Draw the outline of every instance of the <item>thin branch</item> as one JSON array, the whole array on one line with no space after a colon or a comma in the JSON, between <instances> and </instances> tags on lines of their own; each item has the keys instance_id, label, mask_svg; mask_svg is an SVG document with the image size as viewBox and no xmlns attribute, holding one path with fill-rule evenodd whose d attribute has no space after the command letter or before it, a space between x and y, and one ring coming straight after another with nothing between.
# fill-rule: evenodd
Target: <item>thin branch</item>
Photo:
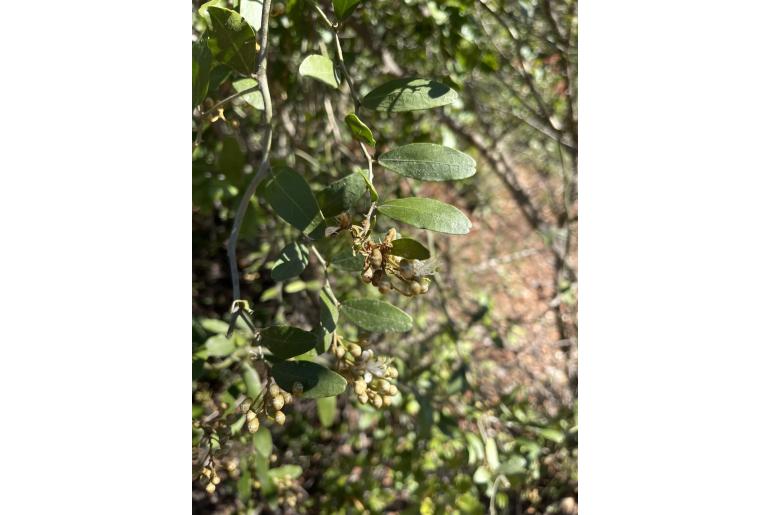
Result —
<instances>
[{"instance_id":1,"label":"thin branch","mask_svg":"<svg viewBox=\"0 0 770 515\"><path fill-rule=\"evenodd\" d=\"M334 29L334 25L329 19L326 15L322 8L319 6L317 2L313 2L314 7L316 10L320 15L329 28Z\"/></svg>"},{"instance_id":2,"label":"thin branch","mask_svg":"<svg viewBox=\"0 0 770 515\"><path fill-rule=\"evenodd\" d=\"M535 86L531 73L526 69L524 57L522 51L522 42L507 24L500 14L500 13L490 7L485 0L478 0L482 6L498 23L503 28L505 33L511 40L516 50L520 67L513 66L514 71L523 79L531 92L538 106L542 119L556 131L560 133L560 129L556 127L551 119L546 103Z\"/></svg>"},{"instance_id":3,"label":"thin branch","mask_svg":"<svg viewBox=\"0 0 770 515\"><path fill-rule=\"evenodd\" d=\"M235 99L250 93L257 92L260 88L258 84L254 86L233 94L218 102L206 111L201 114L201 118L205 119L223 105Z\"/></svg>"},{"instance_id":4,"label":"thin branch","mask_svg":"<svg viewBox=\"0 0 770 515\"><path fill-rule=\"evenodd\" d=\"M326 261L317 249L315 245L311 245L310 247L312 251L318 260L323 269L325 280L324 286L331 298L335 305L339 306L340 303L334 294L330 284L329 279L328 265Z\"/></svg>"},{"instance_id":5,"label":"thin branch","mask_svg":"<svg viewBox=\"0 0 770 515\"><path fill-rule=\"evenodd\" d=\"M359 114L360 106L360 101L355 88L354 82L345 65L343 54L338 33L335 27L334 34L334 38L335 42L337 59L340 69L347 84L352 98L354 102L354 109L357 116ZM367 162L370 182L373 182L374 178L373 173L373 160L366 147L361 141L359 143L360 148Z\"/></svg>"},{"instance_id":6,"label":"thin branch","mask_svg":"<svg viewBox=\"0 0 770 515\"><path fill-rule=\"evenodd\" d=\"M262 158L257 171L247 187L241 199L235 216L231 233L227 242L227 249L234 300L239 300L241 295L239 273L236 254L237 239L249 204L259 184L267 175L270 169L269 158L273 135L272 122L273 111L266 70L267 66L267 46L271 0L264 0L262 12L260 34L260 49L257 57L256 72L256 78L264 103L264 130L261 143L262 151Z\"/></svg>"},{"instance_id":7,"label":"thin branch","mask_svg":"<svg viewBox=\"0 0 770 515\"><path fill-rule=\"evenodd\" d=\"M360 102L352 79L345 65L343 54L338 33L335 29L334 34L334 39L336 48L338 63L348 86L355 105L355 111L357 115L360 107Z\"/></svg>"},{"instance_id":8,"label":"thin branch","mask_svg":"<svg viewBox=\"0 0 770 515\"><path fill-rule=\"evenodd\" d=\"M451 117L441 113L440 117L441 121L476 148L484 159L489 163L493 171L502 181L509 191L524 215L525 219L533 230L546 234L552 234L553 229L536 207L529 195L520 184L513 164L507 154L487 145L479 135L468 130ZM564 249L554 241L549 248L555 259L559 270L563 269L569 279L574 281L575 273L567 264Z\"/></svg>"}]
</instances>

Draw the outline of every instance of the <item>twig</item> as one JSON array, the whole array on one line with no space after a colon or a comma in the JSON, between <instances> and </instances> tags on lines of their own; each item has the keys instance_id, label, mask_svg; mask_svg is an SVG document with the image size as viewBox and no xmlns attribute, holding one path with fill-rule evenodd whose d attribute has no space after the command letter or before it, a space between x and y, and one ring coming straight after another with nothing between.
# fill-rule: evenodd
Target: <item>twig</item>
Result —
<instances>
[{"instance_id":1,"label":"twig","mask_svg":"<svg viewBox=\"0 0 770 515\"><path fill-rule=\"evenodd\" d=\"M514 71L523 79L530 90L538 106L540 112L539 114L543 121L558 133L563 132L555 126L548 112L548 109L542 97L536 88L531 74L525 65L525 60L522 51L522 46L521 41L511 29L499 13L488 5L486 0L479 0L479 4L493 17L504 30L505 34L510 38L515 47L520 67L513 66ZM510 62L506 58L505 62Z\"/></svg>"},{"instance_id":2,"label":"twig","mask_svg":"<svg viewBox=\"0 0 770 515\"><path fill-rule=\"evenodd\" d=\"M271 0L264 0L261 19L260 36L260 50L257 57L257 64L256 79L263 98L264 108L264 122L265 126L262 138L262 158L257 171L247 187L241 199L235 216L231 233L227 242L227 251L229 262L233 293L233 298L238 301L241 295L240 288L239 273L236 255L237 240L244 217L251 199L255 193L259 184L267 175L270 169L269 158L272 141L272 105L266 71L267 65L267 48Z\"/></svg>"},{"instance_id":3,"label":"twig","mask_svg":"<svg viewBox=\"0 0 770 515\"><path fill-rule=\"evenodd\" d=\"M214 112L220 107L225 104L235 99L250 93L254 92L259 91L260 87L259 84L254 86L235 93L218 102L206 111L201 114L201 118L205 119L207 117Z\"/></svg>"},{"instance_id":4,"label":"twig","mask_svg":"<svg viewBox=\"0 0 770 515\"><path fill-rule=\"evenodd\" d=\"M337 59L340 69L347 84L352 98L354 102L354 110L357 116L359 114L360 106L360 101L355 88L354 83L345 65L342 50L338 33L335 27L334 32L334 38L335 42ZM373 182L374 178L373 173L373 160L366 147L363 142L359 142L360 148L367 162L370 182Z\"/></svg>"},{"instance_id":5,"label":"twig","mask_svg":"<svg viewBox=\"0 0 770 515\"><path fill-rule=\"evenodd\" d=\"M324 273L325 279L324 287L327 291L335 305L339 306L340 303L334 294L329 281L328 265L326 261L322 256L315 246L316 245L311 245L310 247L312 251L318 260L323 269Z\"/></svg>"}]
</instances>

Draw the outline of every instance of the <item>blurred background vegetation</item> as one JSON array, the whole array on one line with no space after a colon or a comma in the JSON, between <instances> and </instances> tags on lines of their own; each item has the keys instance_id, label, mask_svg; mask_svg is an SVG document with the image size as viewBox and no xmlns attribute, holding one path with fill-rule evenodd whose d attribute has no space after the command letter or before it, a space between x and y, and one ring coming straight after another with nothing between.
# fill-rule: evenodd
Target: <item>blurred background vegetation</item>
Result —
<instances>
[{"instance_id":1,"label":"blurred background vegetation","mask_svg":"<svg viewBox=\"0 0 770 515\"><path fill-rule=\"evenodd\" d=\"M193 481L194 513L577 513L577 3L573 1L430 0L392 1L368 0L357 8L340 33L346 65L362 95L391 77L430 77L453 87L461 97L452 105L436 110L408 112L396 117L374 112L368 120L381 151L416 141L431 141L460 149L477 159L478 174L454 183L422 183L375 170L377 189L390 197L418 195L444 200L462 209L474 223L467 236L418 234L440 260L438 281L428 294L417 298L388 298L413 316L416 327L407 335L387 335L375 341L376 348L395 358L401 393L394 405L380 410L358 404L352 391L326 402L298 399L288 410L285 426L265 424L256 434L231 439L222 450L222 483L213 495ZM218 409L233 410L236 399L248 390L254 371L240 353L243 338L224 339L232 296L225 245L239 198L261 159L259 136L262 113L239 98L225 105L217 121L202 120L200 107L193 111L193 209L193 420L202 420ZM299 62L311 53L333 56L333 39L310 1L274 1L270 23L269 80L274 112L273 165L287 164L302 174L316 190L364 165L343 120L354 108L345 87L335 91L298 75ZM282 284L272 281L269 270L284 246L293 240L295 230L278 218L258 194L252 199L240 236L237 254L242 272L242 298L250 299L258 324L287 323L302 327L317 323L317 291L322 287L323 270L313 258L301 277ZM214 67L203 110L234 93L227 68ZM332 265L330 279L338 296L369 287L341 263ZM193 2L193 42L206 28ZM239 0L221 0L218 4L239 11ZM318 5L331 15L331 0L321 0ZM200 460L193 430L193 461ZM385 233L389 221L379 220L377 230Z\"/></svg>"}]
</instances>

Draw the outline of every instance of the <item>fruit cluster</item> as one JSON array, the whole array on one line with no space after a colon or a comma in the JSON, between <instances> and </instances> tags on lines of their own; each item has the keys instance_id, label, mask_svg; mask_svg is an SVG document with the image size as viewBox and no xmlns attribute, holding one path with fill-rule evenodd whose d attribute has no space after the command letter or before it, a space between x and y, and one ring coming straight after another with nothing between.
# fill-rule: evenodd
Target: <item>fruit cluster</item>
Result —
<instances>
[{"instance_id":1,"label":"fruit cluster","mask_svg":"<svg viewBox=\"0 0 770 515\"><path fill-rule=\"evenodd\" d=\"M395 384L398 374L397 369L390 364L390 359L382 357L375 357L374 352L369 346L368 342L345 342L339 336L333 340L331 351L337 359L336 369L353 387L359 401L364 404L370 403L377 409L391 404L394 396L398 394L398 389Z\"/></svg>"}]
</instances>

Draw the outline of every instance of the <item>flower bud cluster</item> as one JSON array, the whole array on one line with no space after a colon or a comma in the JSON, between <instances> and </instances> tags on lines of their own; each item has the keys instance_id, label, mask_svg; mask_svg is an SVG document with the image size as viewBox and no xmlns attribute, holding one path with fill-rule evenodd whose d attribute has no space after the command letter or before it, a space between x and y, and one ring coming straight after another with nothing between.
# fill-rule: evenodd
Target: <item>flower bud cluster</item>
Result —
<instances>
[{"instance_id":1,"label":"flower bud cluster","mask_svg":"<svg viewBox=\"0 0 770 515\"><path fill-rule=\"evenodd\" d=\"M215 469L212 465L211 467L204 467L201 471L201 477L206 484L205 488L208 493L212 495L215 491L217 486L221 482L221 478L217 474Z\"/></svg>"},{"instance_id":2,"label":"flower bud cluster","mask_svg":"<svg viewBox=\"0 0 770 515\"><path fill-rule=\"evenodd\" d=\"M301 393L301 384L298 383L300 388L298 390L295 383L294 394L284 391L271 379L269 385L259 406L255 407L255 401L247 398L240 406L241 412L246 414L246 426L250 433L256 433L259 429L260 425L259 416L268 416L275 420L279 425L284 425L286 418L282 410L286 406L292 403L294 397Z\"/></svg>"},{"instance_id":3,"label":"flower bud cluster","mask_svg":"<svg viewBox=\"0 0 770 515\"><path fill-rule=\"evenodd\" d=\"M396 368L390 365L390 359L382 357L374 357L374 351L369 347L368 342L345 342L338 337L334 342L331 351L337 358L337 370L353 387L359 401L364 404L369 403L376 408L391 405L394 396L398 394L398 389L395 384L398 374Z\"/></svg>"},{"instance_id":4,"label":"flower bud cluster","mask_svg":"<svg viewBox=\"0 0 770 515\"><path fill-rule=\"evenodd\" d=\"M291 509L294 508L307 497L307 493L302 488L297 480L288 476L276 477L273 480L277 490L277 500L279 505L286 506Z\"/></svg>"},{"instance_id":5,"label":"flower bud cluster","mask_svg":"<svg viewBox=\"0 0 770 515\"><path fill-rule=\"evenodd\" d=\"M274 419L277 424L284 425L286 419L282 409L293 402L293 397L298 394L295 387L294 394L284 391L272 379L272 381L266 393L264 405L266 414Z\"/></svg>"}]
</instances>

